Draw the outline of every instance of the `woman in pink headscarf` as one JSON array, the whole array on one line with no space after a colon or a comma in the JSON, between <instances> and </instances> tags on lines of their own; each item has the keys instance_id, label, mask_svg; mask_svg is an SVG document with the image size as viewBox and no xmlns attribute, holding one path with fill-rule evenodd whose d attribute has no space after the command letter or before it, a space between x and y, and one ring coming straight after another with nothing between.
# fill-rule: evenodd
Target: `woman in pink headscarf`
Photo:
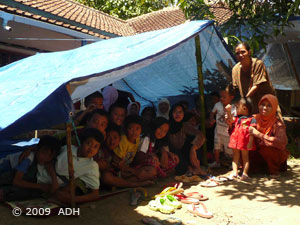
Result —
<instances>
[{"instance_id":1,"label":"woman in pink headscarf","mask_svg":"<svg viewBox=\"0 0 300 225\"><path fill-rule=\"evenodd\" d=\"M254 116L257 122L257 129L250 127L249 132L255 137L258 149L258 155L262 157L262 162L268 169L268 171L272 177L278 177L280 173L286 171L287 167L287 160L289 153L286 148L287 142L288 142L287 138L285 125L277 115L278 99L274 95L268 94L263 96L260 100L258 104L259 114L255 114ZM251 166L258 166L257 158L250 163Z\"/></svg>"}]
</instances>

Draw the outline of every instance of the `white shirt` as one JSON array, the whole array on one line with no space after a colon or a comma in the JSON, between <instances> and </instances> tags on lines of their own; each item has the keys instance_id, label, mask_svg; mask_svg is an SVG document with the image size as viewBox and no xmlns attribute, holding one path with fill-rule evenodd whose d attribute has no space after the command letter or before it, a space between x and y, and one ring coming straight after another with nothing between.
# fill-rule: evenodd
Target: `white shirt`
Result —
<instances>
[{"instance_id":1,"label":"white shirt","mask_svg":"<svg viewBox=\"0 0 300 225\"><path fill-rule=\"evenodd\" d=\"M51 177L48 173L44 165L42 165L38 164L37 167L37 183L50 184L52 184L52 180ZM57 179L59 186L62 186L64 183L57 175Z\"/></svg>"},{"instance_id":2,"label":"white shirt","mask_svg":"<svg viewBox=\"0 0 300 225\"><path fill-rule=\"evenodd\" d=\"M216 123L215 134L221 134L227 136L229 136L228 131L228 126L225 120L225 113L223 104L221 102L217 102L212 110L213 113L216 113ZM234 104L233 103L231 109L231 113L234 117L236 114L236 108Z\"/></svg>"},{"instance_id":3,"label":"white shirt","mask_svg":"<svg viewBox=\"0 0 300 225\"><path fill-rule=\"evenodd\" d=\"M138 152L139 151L146 153L148 152L150 142L150 138L147 136L143 137L145 138L141 138L138 148Z\"/></svg>"},{"instance_id":4,"label":"white shirt","mask_svg":"<svg viewBox=\"0 0 300 225\"><path fill-rule=\"evenodd\" d=\"M72 145L71 147L73 158L74 175L75 179L78 178L85 182L87 188L94 189L92 190L99 189L100 183L100 176L98 164L92 158L78 157L77 154L78 147ZM56 170L56 172L60 175L64 176L69 179L68 163L67 156L67 146L63 146L61 154L57 157Z\"/></svg>"}]
</instances>

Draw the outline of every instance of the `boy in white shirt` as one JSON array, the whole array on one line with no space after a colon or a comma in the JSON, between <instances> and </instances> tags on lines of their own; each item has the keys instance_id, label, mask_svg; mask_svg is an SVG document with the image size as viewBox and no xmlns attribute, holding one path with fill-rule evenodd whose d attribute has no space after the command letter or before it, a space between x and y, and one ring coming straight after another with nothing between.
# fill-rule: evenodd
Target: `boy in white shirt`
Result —
<instances>
[{"instance_id":1,"label":"boy in white shirt","mask_svg":"<svg viewBox=\"0 0 300 225\"><path fill-rule=\"evenodd\" d=\"M225 156L232 158L232 149L228 148L228 144L229 142L230 136L228 132L228 126L225 120L226 111L224 110L227 105L230 104L234 97L234 91L231 85L228 85L226 88L221 90L219 94L220 94L220 101L216 103L210 114L210 122L212 126L215 122L216 124L214 136L214 152L215 162L209 164L209 167L213 168L220 167L220 151L224 152ZM236 107L232 106L231 112L234 116L236 113ZM213 118L216 116L216 119Z\"/></svg>"},{"instance_id":2,"label":"boy in white shirt","mask_svg":"<svg viewBox=\"0 0 300 225\"><path fill-rule=\"evenodd\" d=\"M93 158L98 152L104 140L103 136L100 131L94 128L89 128L84 131L80 137L80 143L82 143L80 147L72 146L71 148L73 157L73 161L75 184L75 202L80 203L91 201L97 199L99 195L100 177L99 168L97 162L94 161ZM63 146L61 154L57 157L56 170L57 174L64 180L69 178L68 166L67 151L67 147ZM70 189L69 184L57 192L57 199L63 203L70 203L71 201Z\"/></svg>"}]
</instances>

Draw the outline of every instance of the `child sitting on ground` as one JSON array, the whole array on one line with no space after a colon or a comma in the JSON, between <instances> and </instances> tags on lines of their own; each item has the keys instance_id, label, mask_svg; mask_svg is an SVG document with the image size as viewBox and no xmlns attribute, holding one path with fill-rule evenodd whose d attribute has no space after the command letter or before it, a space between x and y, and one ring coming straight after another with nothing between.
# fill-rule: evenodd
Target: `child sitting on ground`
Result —
<instances>
[{"instance_id":1,"label":"child sitting on ground","mask_svg":"<svg viewBox=\"0 0 300 225\"><path fill-rule=\"evenodd\" d=\"M9 201L24 200L41 197L43 193L54 193L59 187L57 178L55 172L53 162L60 148L60 144L59 140L51 136L46 135L41 137L38 144L29 151L27 156L20 160L20 163L18 163L21 153L10 155L3 159L0 166L1 170L0 181L1 186L0 193L0 201Z\"/></svg>"},{"instance_id":2,"label":"child sitting on ground","mask_svg":"<svg viewBox=\"0 0 300 225\"><path fill-rule=\"evenodd\" d=\"M231 109L232 109L231 105L227 105L226 108L228 119L226 120L229 126L230 133L231 133L230 137L230 141L228 147L233 148L233 159L232 163L233 171L232 178L238 178L238 165L240 158L240 154L242 155L243 167L243 173L240 179L244 181L249 179L248 173L249 167L249 151L256 149L253 136L249 134L249 126L256 127L256 122L255 118L251 114L251 110L252 108L251 103L249 100L242 98L239 102L237 108L237 116L232 118Z\"/></svg>"},{"instance_id":3,"label":"child sitting on ground","mask_svg":"<svg viewBox=\"0 0 300 225\"><path fill-rule=\"evenodd\" d=\"M126 179L118 175L117 171L111 166L111 164L112 158L114 154L113 150L118 147L119 144L121 139L121 132L120 127L114 124L110 124L107 129L107 137L106 137L104 146L101 148L99 153L94 159L98 163L101 174L101 182L105 185L111 187L137 187L144 186L154 183L150 181L138 181L135 179Z\"/></svg>"},{"instance_id":4,"label":"child sitting on ground","mask_svg":"<svg viewBox=\"0 0 300 225\"><path fill-rule=\"evenodd\" d=\"M233 89L231 85L230 85L220 91L220 101L216 103L210 114L210 125L212 125L216 122L216 125L214 133L214 154L215 160L214 162L209 164L210 169L211 168L216 168L221 166L220 161L220 152L224 151L225 157L230 158L230 162L231 161L232 155L232 149L228 148L228 145L230 137L228 133L228 125L225 120L225 117L226 111L224 110L226 105L230 104L234 97L234 93ZM234 105L232 105L231 110L231 114L235 115L236 113L236 109ZM214 118L216 115L216 121Z\"/></svg>"},{"instance_id":5,"label":"child sitting on ground","mask_svg":"<svg viewBox=\"0 0 300 225\"><path fill-rule=\"evenodd\" d=\"M75 202L80 203L96 200L99 195L100 177L98 164L92 159L98 152L100 148L103 143L103 136L100 131L94 128L88 128L80 135L80 139L81 145L78 147L72 145L71 148L73 157L73 161L75 184ZM63 203L71 203L70 187L68 182L69 176L68 164L67 151L67 146L63 146L61 154L57 158L56 171L60 178L65 181L66 185L57 192L56 198Z\"/></svg>"},{"instance_id":6,"label":"child sitting on ground","mask_svg":"<svg viewBox=\"0 0 300 225\"><path fill-rule=\"evenodd\" d=\"M157 174L156 168L152 166L144 166L138 169L131 167L130 165L137 152L140 141L140 137L142 130L142 120L140 116L134 115L130 115L124 120L125 135L122 135L120 143L118 147L114 151L115 154L113 160L113 165L121 170L122 177L135 177L136 180L139 181L151 180L155 178Z\"/></svg>"},{"instance_id":7,"label":"child sitting on ground","mask_svg":"<svg viewBox=\"0 0 300 225\"><path fill-rule=\"evenodd\" d=\"M139 150L136 155L134 162L137 164L149 164L149 165L153 164L153 166L157 167L160 176L164 177L168 173L172 172L175 168L179 162L179 158L176 154L169 151L168 143L168 139L167 135L169 130L169 124L168 120L163 117L158 117L153 120L151 125L151 129L150 133L146 135L142 138L139 146Z\"/></svg>"}]
</instances>

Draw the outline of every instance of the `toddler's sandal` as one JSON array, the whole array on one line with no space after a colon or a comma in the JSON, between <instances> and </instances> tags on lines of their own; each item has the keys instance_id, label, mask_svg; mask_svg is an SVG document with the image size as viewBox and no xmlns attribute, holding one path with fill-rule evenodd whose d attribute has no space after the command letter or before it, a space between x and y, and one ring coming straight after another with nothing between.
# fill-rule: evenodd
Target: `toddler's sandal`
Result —
<instances>
[{"instance_id":1,"label":"toddler's sandal","mask_svg":"<svg viewBox=\"0 0 300 225\"><path fill-rule=\"evenodd\" d=\"M182 207L182 206L181 202L176 199L173 195L167 195L164 197L166 204L167 205L168 205L175 208L176 209L178 209Z\"/></svg>"},{"instance_id":2,"label":"toddler's sandal","mask_svg":"<svg viewBox=\"0 0 300 225\"><path fill-rule=\"evenodd\" d=\"M158 208L158 210L162 213L166 214L170 214L173 213L175 208L172 206L168 205L168 203L167 203L165 198L158 197L155 201L156 201Z\"/></svg>"},{"instance_id":3,"label":"toddler's sandal","mask_svg":"<svg viewBox=\"0 0 300 225\"><path fill-rule=\"evenodd\" d=\"M151 200L148 204L148 208L149 208L154 211L158 211L159 209L159 207L156 201L157 200Z\"/></svg>"}]
</instances>

